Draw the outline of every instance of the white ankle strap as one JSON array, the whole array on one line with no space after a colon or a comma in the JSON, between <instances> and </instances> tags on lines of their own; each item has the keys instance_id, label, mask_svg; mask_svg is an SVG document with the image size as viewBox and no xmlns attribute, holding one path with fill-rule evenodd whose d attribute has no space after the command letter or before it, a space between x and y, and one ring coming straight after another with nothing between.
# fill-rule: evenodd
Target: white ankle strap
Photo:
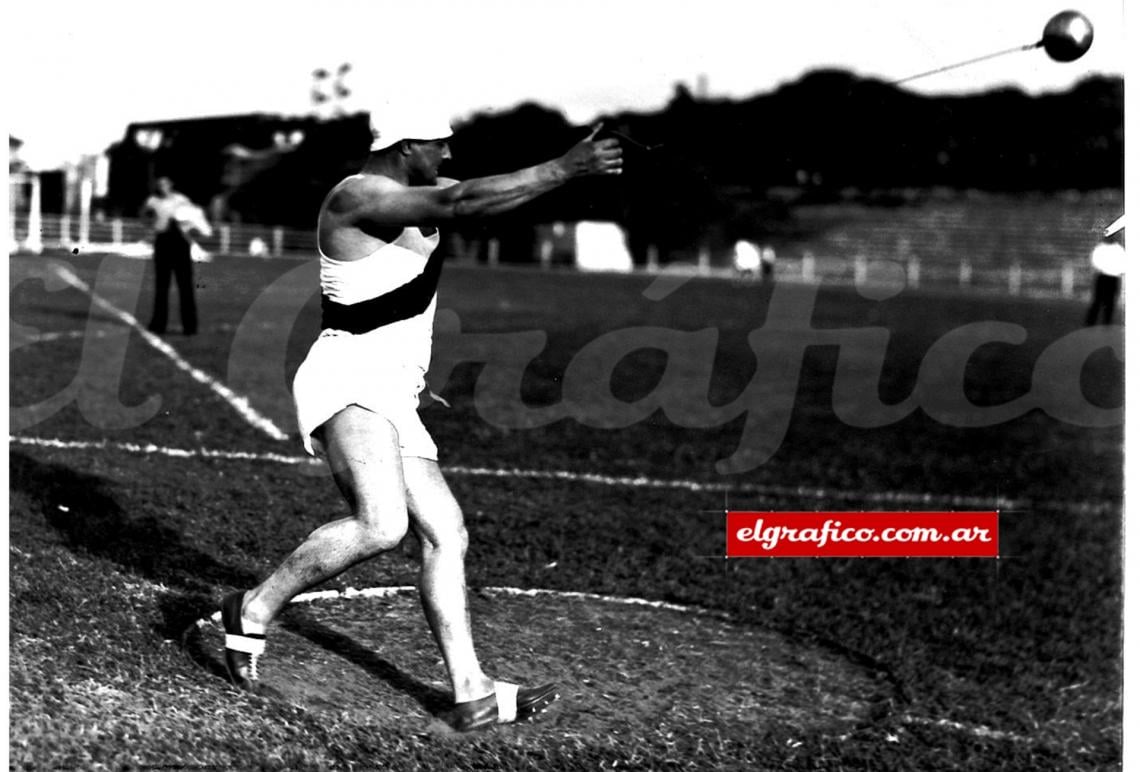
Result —
<instances>
[{"instance_id":1,"label":"white ankle strap","mask_svg":"<svg viewBox=\"0 0 1140 772\"><path fill-rule=\"evenodd\" d=\"M509 723L515 721L517 714L517 694L519 689L518 685L503 682L495 681L494 685L498 709L498 723Z\"/></svg>"},{"instance_id":2,"label":"white ankle strap","mask_svg":"<svg viewBox=\"0 0 1140 772\"><path fill-rule=\"evenodd\" d=\"M243 635L231 634L225 634L225 647L231 650L253 655L259 655L264 652L266 642L264 638L254 638Z\"/></svg>"}]
</instances>

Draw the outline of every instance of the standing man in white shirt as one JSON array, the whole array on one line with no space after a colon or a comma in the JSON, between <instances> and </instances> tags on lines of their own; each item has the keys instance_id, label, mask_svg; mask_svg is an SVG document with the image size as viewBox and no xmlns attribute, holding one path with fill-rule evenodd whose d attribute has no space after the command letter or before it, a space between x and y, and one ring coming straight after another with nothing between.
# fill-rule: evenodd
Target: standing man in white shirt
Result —
<instances>
[{"instance_id":1,"label":"standing man in white shirt","mask_svg":"<svg viewBox=\"0 0 1140 772\"><path fill-rule=\"evenodd\" d=\"M172 273L178 285L180 314L183 334L196 335L198 322L194 290L190 238L186 231L192 229L187 213L197 209L190 199L175 190L170 178L163 176L156 181L156 193L148 198L143 207L142 216L149 219L154 232L154 262L156 278L154 308L148 328L153 333L164 334L167 326L169 287Z\"/></svg>"},{"instance_id":2,"label":"standing man in white shirt","mask_svg":"<svg viewBox=\"0 0 1140 772\"><path fill-rule=\"evenodd\" d=\"M1086 317L1086 324L1091 326L1100 323L1108 324L1112 323L1125 269L1124 232L1124 217L1123 215L1106 228L1102 240L1093 248L1090 258L1094 273L1093 298Z\"/></svg>"}]
</instances>

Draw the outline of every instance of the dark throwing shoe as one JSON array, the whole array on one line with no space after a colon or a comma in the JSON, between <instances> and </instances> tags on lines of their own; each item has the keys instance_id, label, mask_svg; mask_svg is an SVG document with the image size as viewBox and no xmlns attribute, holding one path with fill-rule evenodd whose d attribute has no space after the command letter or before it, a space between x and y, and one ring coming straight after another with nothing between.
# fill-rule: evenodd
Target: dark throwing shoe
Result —
<instances>
[{"instance_id":1,"label":"dark throwing shoe","mask_svg":"<svg viewBox=\"0 0 1140 772\"><path fill-rule=\"evenodd\" d=\"M494 693L480 699L456 704L444 718L456 731L465 732L486 728L494 725L525 721L542 712L559 698L556 684L548 684L533 688L521 688L514 684L496 681Z\"/></svg>"},{"instance_id":2,"label":"dark throwing shoe","mask_svg":"<svg viewBox=\"0 0 1140 772\"><path fill-rule=\"evenodd\" d=\"M222 603L221 617L225 635L225 664L231 682L240 688L250 691L256 691L258 686L258 674L257 670L258 658L265 650L265 634L244 634L241 615L244 592L236 592L225 597Z\"/></svg>"}]
</instances>

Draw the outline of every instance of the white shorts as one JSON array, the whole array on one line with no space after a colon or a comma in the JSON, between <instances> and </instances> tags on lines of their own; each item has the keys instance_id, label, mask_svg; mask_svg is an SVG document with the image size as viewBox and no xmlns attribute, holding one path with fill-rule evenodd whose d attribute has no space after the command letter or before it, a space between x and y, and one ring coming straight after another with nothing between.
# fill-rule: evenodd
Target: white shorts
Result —
<instances>
[{"instance_id":1,"label":"white shorts","mask_svg":"<svg viewBox=\"0 0 1140 772\"><path fill-rule=\"evenodd\" d=\"M293 392L299 429L306 452L320 456L324 450L319 440L313 437L314 432L345 407L356 405L389 419L396 430L402 456L439 460L437 447L418 416L419 395L424 387L424 369L398 364L383 356L359 336L342 333L321 335L314 343L294 377Z\"/></svg>"}]
</instances>

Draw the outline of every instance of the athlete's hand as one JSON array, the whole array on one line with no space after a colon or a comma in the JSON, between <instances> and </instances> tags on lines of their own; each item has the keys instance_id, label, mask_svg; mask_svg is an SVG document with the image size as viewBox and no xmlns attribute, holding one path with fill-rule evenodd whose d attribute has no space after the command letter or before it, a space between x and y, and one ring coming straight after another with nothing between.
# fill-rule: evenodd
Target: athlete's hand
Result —
<instances>
[{"instance_id":1,"label":"athlete's hand","mask_svg":"<svg viewBox=\"0 0 1140 772\"><path fill-rule=\"evenodd\" d=\"M602 128L602 122L593 126L590 134L567 151L558 161L570 176L579 176L613 174L620 174L622 170L622 151L618 140L613 138L595 139Z\"/></svg>"}]
</instances>

